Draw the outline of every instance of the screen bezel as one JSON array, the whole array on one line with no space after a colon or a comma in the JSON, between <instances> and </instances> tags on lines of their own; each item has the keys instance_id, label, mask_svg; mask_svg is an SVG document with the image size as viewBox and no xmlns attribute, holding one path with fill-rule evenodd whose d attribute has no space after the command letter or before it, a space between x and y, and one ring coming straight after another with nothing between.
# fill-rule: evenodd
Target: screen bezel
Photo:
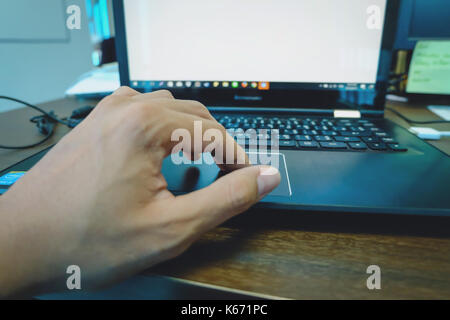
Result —
<instances>
[{"instance_id":1,"label":"screen bezel","mask_svg":"<svg viewBox=\"0 0 450 320\"><path fill-rule=\"evenodd\" d=\"M340 100L340 90L271 89L267 91L256 90L250 90L211 88L171 88L170 90L176 98L197 100L208 106L253 107L265 108L326 109L334 109L338 108L349 109L358 109L363 112L367 111L371 113L383 112L386 100L385 98L387 90L397 23L399 0L387 0L380 53L375 91L375 98L372 105L345 105ZM114 15L116 36L116 47L121 85L130 86L127 46L125 27L124 0L113 0ZM145 88L136 88L140 91L145 91Z\"/></svg>"}]
</instances>

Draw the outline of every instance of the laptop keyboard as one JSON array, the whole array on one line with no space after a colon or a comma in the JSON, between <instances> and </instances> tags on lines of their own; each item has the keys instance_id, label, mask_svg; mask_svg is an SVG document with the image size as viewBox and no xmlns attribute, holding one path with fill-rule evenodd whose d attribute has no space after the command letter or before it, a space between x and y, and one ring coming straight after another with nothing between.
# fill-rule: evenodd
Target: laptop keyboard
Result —
<instances>
[{"instance_id":1,"label":"laptop keyboard","mask_svg":"<svg viewBox=\"0 0 450 320\"><path fill-rule=\"evenodd\" d=\"M215 117L239 143L247 148L264 143L269 147L277 142L269 140L273 134L277 135L279 149L318 150L354 151L365 152L369 151L384 152L404 152L408 150L370 121L365 119L308 118L292 117L287 118L262 116L257 117L241 115L240 116L216 115ZM255 144L255 134L249 134L248 128L256 131L257 139Z\"/></svg>"}]
</instances>

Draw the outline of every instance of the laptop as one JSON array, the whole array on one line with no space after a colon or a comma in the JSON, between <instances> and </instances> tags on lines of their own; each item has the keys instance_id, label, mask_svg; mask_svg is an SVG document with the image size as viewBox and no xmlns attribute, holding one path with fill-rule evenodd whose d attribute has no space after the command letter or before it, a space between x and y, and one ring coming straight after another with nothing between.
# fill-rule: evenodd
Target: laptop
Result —
<instances>
[{"instance_id":1,"label":"laptop","mask_svg":"<svg viewBox=\"0 0 450 320\"><path fill-rule=\"evenodd\" d=\"M224 0L161 1L153 0L116 0L114 4L117 53L122 84L143 92L168 88L177 98L198 100L207 106L216 119L235 136L245 136L246 130L277 130L279 134L277 162L282 178L280 186L258 204L263 207L299 211L329 211L433 215L450 215L450 158L446 155L383 117L398 8L398 1L376 0L260 0L256 1ZM220 177L219 168L207 162L176 165L167 158L163 166L163 173L171 190L176 193L189 192L206 186ZM242 146L249 147L245 140Z\"/></svg>"},{"instance_id":2,"label":"laptop","mask_svg":"<svg viewBox=\"0 0 450 320\"><path fill-rule=\"evenodd\" d=\"M256 130L258 136L270 131L278 133L277 146L269 151L282 176L281 185L256 205L265 208L303 212L355 212L381 214L406 214L450 216L450 160L447 155L384 118L384 108L398 8L398 1L376 0L245 0L195 0L187 1L165 0L114 0L116 44L121 83L144 93L167 88L176 98L198 100L207 106L215 118L259 161L263 148L252 148L245 138L248 129ZM202 188L214 182L222 174L217 166L208 161L174 164L169 157L164 161L162 170L171 191L180 194ZM21 170L30 163L16 167ZM211 157L205 153L202 158Z\"/></svg>"}]
</instances>

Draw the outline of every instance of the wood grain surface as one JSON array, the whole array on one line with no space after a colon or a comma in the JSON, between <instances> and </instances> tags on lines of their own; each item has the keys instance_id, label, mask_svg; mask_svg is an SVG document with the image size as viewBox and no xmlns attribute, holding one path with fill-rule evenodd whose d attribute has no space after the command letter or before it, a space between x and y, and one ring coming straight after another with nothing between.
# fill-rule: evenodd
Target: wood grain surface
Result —
<instances>
[{"instance_id":1,"label":"wood grain surface","mask_svg":"<svg viewBox=\"0 0 450 320\"><path fill-rule=\"evenodd\" d=\"M367 216L363 214L305 214L296 218L292 213L267 213L261 218L261 210L255 209L225 226L208 233L187 252L180 257L150 270L157 273L198 282L284 298L301 299L450 299L450 222L444 219L430 220L414 217ZM367 276L366 270L369 265L378 265L381 269L381 290L368 290L366 284Z\"/></svg>"}]
</instances>

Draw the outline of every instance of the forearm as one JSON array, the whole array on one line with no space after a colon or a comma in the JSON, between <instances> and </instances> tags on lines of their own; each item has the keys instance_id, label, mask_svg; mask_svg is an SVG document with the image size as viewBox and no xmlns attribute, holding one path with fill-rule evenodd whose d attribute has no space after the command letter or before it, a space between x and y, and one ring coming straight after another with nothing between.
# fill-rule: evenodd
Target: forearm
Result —
<instances>
[{"instance_id":1,"label":"forearm","mask_svg":"<svg viewBox=\"0 0 450 320\"><path fill-rule=\"evenodd\" d=\"M54 251L49 246L51 235L47 230L43 230L41 226L45 225L44 216L40 220L36 210L33 212L24 200L20 200L16 197L19 193L24 194L18 190L11 190L0 198L0 298L6 298L14 296L29 296L35 293L38 293L38 289L47 288L54 285L55 281L55 277L58 273L54 272L54 266L57 259L54 255ZM53 241L54 245L59 241ZM51 261L54 257L55 261Z\"/></svg>"}]
</instances>

